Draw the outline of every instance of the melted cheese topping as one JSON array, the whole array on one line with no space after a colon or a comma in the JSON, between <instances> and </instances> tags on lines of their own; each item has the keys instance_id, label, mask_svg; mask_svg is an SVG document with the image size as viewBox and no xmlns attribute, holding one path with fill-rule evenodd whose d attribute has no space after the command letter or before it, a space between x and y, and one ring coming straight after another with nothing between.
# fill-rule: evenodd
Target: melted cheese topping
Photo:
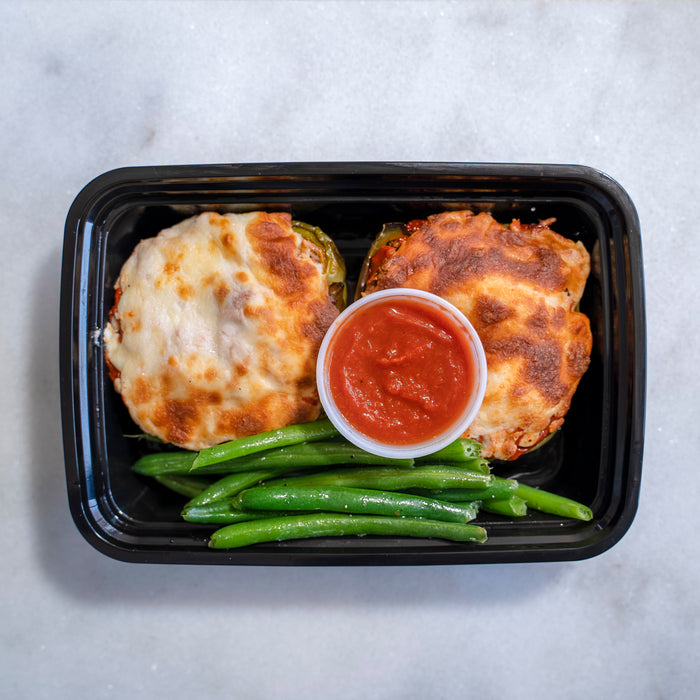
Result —
<instances>
[{"instance_id":1,"label":"melted cheese topping","mask_svg":"<svg viewBox=\"0 0 700 700\"><path fill-rule=\"evenodd\" d=\"M464 211L441 213L415 225L417 229L381 265L367 285L365 293L393 287L412 287L432 292L452 302L470 319L482 341L487 358L488 374L487 389L481 409L464 436L481 441L485 458L513 459L562 425L576 387L589 364L592 342L589 319L576 309L590 271L590 258L582 243L564 238L549 228L550 221L535 225L523 225L516 221L506 228L487 214Z\"/></svg>"},{"instance_id":2,"label":"melted cheese topping","mask_svg":"<svg viewBox=\"0 0 700 700\"><path fill-rule=\"evenodd\" d=\"M134 421L146 432L183 448L197 450L232 439L318 418L320 408L315 381L315 362L321 340L338 312L330 299L319 256L304 239L292 230L290 215L258 213L243 214L202 213L139 243L124 265L116 284L116 302L104 333L106 357L116 385Z\"/></svg>"}]
</instances>

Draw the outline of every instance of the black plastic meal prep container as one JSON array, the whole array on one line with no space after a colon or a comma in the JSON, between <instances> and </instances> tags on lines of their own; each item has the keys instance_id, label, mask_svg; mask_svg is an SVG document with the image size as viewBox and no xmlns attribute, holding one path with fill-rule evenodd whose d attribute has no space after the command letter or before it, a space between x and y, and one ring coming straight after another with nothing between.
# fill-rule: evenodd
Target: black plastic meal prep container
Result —
<instances>
[{"instance_id":1,"label":"black plastic meal prep container","mask_svg":"<svg viewBox=\"0 0 700 700\"><path fill-rule=\"evenodd\" d=\"M645 319L641 240L636 210L624 190L607 175L585 166L447 163L290 163L284 164L232 164L125 168L108 172L91 181L75 199L66 220L61 287L60 361L64 448L69 503L74 522L87 541L107 556L130 562L247 565L414 565L577 560L600 554L616 543L632 524L637 505L642 465L645 398ZM504 224L516 217L527 224L555 216L554 231L584 243L591 256L591 271L580 309L590 317L594 341L590 367L580 383L562 429L543 447L514 461L494 464L494 472L582 501L594 511L592 521L567 520L533 511L517 520L481 513L477 521L488 529L486 543L456 543L439 540L365 536L295 540L231 550L212 550L206 545L213 526L185 523L178 515L186 499L131 471L132 463L148 449L112 385L103 356L102 333L114 300L114 285L121 267L138 241L199 212L288 211L295 218L320 227L335 240L347 264L350 294L368 247L384 223L411 220L456 207L488 212Z\"/></svg>"}]
</instances>

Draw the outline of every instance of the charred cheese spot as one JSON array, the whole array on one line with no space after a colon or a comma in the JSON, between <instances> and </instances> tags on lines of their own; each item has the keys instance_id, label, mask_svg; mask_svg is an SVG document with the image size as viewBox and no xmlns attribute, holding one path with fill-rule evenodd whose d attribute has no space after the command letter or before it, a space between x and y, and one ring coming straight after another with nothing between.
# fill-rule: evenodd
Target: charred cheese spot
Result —
<instances>
[{"instance_id":1,"label":"charred cheese spot","mask_svg":"<svg viewBox=\"0 0 700 700\"><path fill-rule=\"evenodd\" d=\"M217 427L217 432L235 434L243 437L256 434L263 431L265 425L264 416L259 413L256 414L242 410L228 410L221 413L218 418Z\"/></svg>"},{"instance_id":2,"label":"charred cheese spot","mask_svg":"<svg viewBox=\"0 0 700 700\"><path fill-rule=\"evenodd\" d=\"M295 402L290 411L289 425L290 425L308 422L313 419L315 414L314 403L311 398L306 398L299 402ZM308 388L308 381L305 387L302 388Z\"/></svg>"},{"instance_id":3,"label":"charred cheese spot","mask_svg":"<svg viewBox=\"0 0 700 700\"><path fill-rule=\"evenodd\" d=\"M550 319L545 303L541 302L534 312L527 316L525 320L526 327L535 335L540 336L546 335L550 328Z\"/></svg>"},{"instance_id":4,"label":"charred cheese spot","mask_svg":"<svg viewBox=\"0 0 700 700\"><path fill-rule=\"evenodd\" d=\"M219 281L214 288L214 295L217 301L222 305L226 299L231 291L224 281Z\"/></svg>"},{"instance_id":5,"label":"charred cheese spot","mask_svg":"<svg viewBox=\"0 0 700 700\"><path fill-rule=\"evenodd\" d=\"M538 390L551 404L557 404L565 395L568 387L560 381L561 373L562 348L560 343L553 340L530 344L522 373L523 379Z\"/></svg>"},{"instance_id":6,"label":"charred cheese spot","mask_svg":"<svg viewBox=\"0 0 700 700\"><path fill-rule=\"evenodd\" d=\"M217 391L200 391L195 393L193 399L197 404L208 406L218 406L222 401L222 395Z\"/></svg>"},{"instance_id":7,"label":"charred cheese spot","mask_svg":"<svg viewBox=\"0 0 700 700\"><path fill-rule=\"evenodd\" d=\"M489 326L503 321L513 316L515 312L513 308L493 297L481 294L477 297L475 302L474 313L475 321L482 326Z\"/></svg>"},{"instance_id":8,"label":"charred cheese spot","mask_svg":"<svg viewBox=\"0 0 700 700\"><path fill-rule=\"evenodd\" d=\"M571 376L578 377L582 376L588 368L590 361L590 354L591 350L590 343L585 339L574 341L569 347L566 358L568 372Z\"/></svg>"},{"instance_id":9,"label":"charred cheese spot","mask_svg":"<svg viewBox=\"0 0 700 700\"><path fill-rule=\"evenodd\" d=\"M135 383L135 387L134 389L136 397L139 403L146 403L150 401L154 393L154 388L150 379L143 377L137 377Z\"/></svg>"},{"instance_id":10,"label":"charred cheese spot","mask_svg":"<svg viewBox=\"0 0 700 700\"><path fill-rule=\"evenodd\" d=\"M318 268L309 260L300 256L297 250L301 243L286 235L286 229L291 226L291 217L286 214L273 214L260 220L254 220L247 226L246 233L253 248L259 256L266 281L282 297L293 298L305 290L308 280L318 272Z\"/></svg>"},{"instance_id":11,"label":"charred cheese spot","mask_svg":"<svg viewBox=\"0 0 700 700\"><path fill-rule=\"evenodd\" d=\"M186 301L190 300L194 297L195 293L194 287L191 285L181 281L177 284L176 289L177 293L180 298Z\"/></svg>"},{"instance_id":12,"label":"charred cheese spot","mask_svg":"<svg viewBox=\"0 0 700 700\"><path fill-rule=\"evenodd\" d=\"M199 414L199 408L193 403L187 400L168 399L156 406L153 424L163 430L166 440L175 444L183 444L187 442L191 434L194 425L198 422Z\"/></svg>"},{"instance_id":13,"label":"charred cheese spot","mask_svg":"<svg viewBox=\"0 0 700 700\"><path fill-rule=\"evenodd\" d=\"M334 320L337 314L336 310L324 300L311 303L309 310L309 319L302 326L302 334L313 344L319 346L327 330Z\"/></svg>"},{"instance_id":14,"label":"charred cheese spot","mask_svg":"<svg viewBox=\"0 0 700 700\"><path fill-rule=\"evenodd\" d=\"M558 332L565 328L566 321L566 312L564 308L560 307L556 307L552 313L551 321L553 329Z\"/></svg>"},{"instance_id":15,"label":"charred cheese spot","mask_svg":"<svg viewBox=\"0 0 700 700\"><path fill-rule=\"evenodd\" d=\"M560 400L563 388L559 381L560 372L561 348L559 343L555 340L536 340L529 336L515 335L499 341L484 343L484 348L491 363L497 366L503 364L519 365L518 373L524 385L529 385L537 389L544 397L555 402Z\"/></svg>"}]
</instances>

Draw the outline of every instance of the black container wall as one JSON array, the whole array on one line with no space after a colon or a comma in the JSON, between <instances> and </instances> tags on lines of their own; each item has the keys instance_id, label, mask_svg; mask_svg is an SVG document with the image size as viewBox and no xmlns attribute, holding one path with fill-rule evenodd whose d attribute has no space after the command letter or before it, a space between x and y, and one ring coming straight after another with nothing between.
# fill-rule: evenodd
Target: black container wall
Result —
<instances>
[{"instance_id":1,"label":"black container wall","mask_svg":"<svg viewBox=\"0 0 700 700\"><path fill-rule=\"evenodd\" d=\"M637 214L626 192L607 175L583 166L445 163L305 163L183 166L127 168L109 172L90 182L76 198L67 217L63 254L60 353L64 445L69 504L78 529L96 549L116 559L135 562L264 565L446 564L573 560L597 555L613 546L629 528L636 510L641 474L644 429L646 349L641 243ZM590 317L595 341L591 364L578 389L563 428L544 447L511 463L496 465L497 473L580 500L591 507L595 518L587 524L534 513L516 520L479 515L490 536L483 545L380 537L318 539L260 545L232 551L214 551L207 548L208 527L191 525L178 518L183 499L132 473L131 466L144 449L141 442L125 436L138 432L111 384L104 364L101 334L114 298L113 286L122 265L139 240L200 211L280 210L320 227L333 237L346 261L350 284L355 281L368 247L384 223L420 218L452 207L486 211L505 223L516 217L527 223L556 216L556 232L584 243L591 255L592 270L580 308Z\"/></svg>"}]
</instances>

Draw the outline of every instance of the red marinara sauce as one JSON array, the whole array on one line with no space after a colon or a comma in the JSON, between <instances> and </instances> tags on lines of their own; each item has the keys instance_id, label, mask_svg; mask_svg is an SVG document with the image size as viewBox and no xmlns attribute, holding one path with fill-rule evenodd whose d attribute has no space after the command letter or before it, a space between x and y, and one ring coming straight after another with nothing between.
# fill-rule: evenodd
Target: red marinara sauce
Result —
<instances>
[{"instance_id":1,"label":"red marinara sauce","mask_svg":"<svg viewBox=\"0 0 700 700\"><path fill-rule=\"evenodd\" d=\"M339 328L330 348L327 365L329 389L337 408L354 428L371 439L392 445L408 446L429 440L448 430L464 411L474 392L477 379L476 363L469 339L454 319L420 299L384 299L364 307L345 321Z\"/></svg>"}]
</instances>

